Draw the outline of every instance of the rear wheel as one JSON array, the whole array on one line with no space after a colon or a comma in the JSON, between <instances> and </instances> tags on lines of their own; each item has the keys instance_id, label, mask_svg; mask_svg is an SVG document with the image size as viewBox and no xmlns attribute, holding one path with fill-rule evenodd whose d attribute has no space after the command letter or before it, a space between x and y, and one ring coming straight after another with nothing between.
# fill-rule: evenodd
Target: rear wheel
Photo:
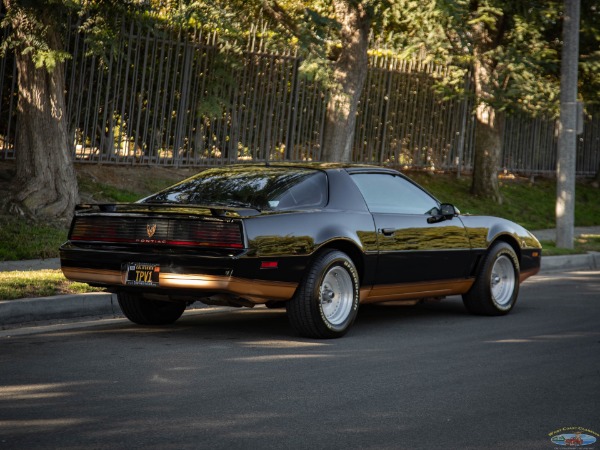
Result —
<instances>
[{"instance_id":1,"label":"rear wheel","mask_svg":"<svg viewBox=\"0 0 600 450\"><path fill-rule=\"evenodd\" d=\"M127 292L119 292L117 296L119 304L124 315L132 322L143 325L160 325L171 324L181 317L186 307L185 302L178 302L162 301L146 299L140 294Z\"/></svg>"},{"instance_id":2,"label":"rear wheel","mask_svg":"<svg viewBox=\"0 0 600 450\"><path fill-rule=\"evenodd\" d=\"M289 319L293 327L303 336L315 338L335 338L343 336L355 320L357 314L359 302L359 277L353 262L345 253L335 250L327 250L319 255L312 264L294 297L286 305Z\"/></svg>"},{"instance_id":3,"label":"rear wheel","mask_svg":"<svg viewBox=\"0 0 600 450\"><path fill-rule=\"evenodd\" d=\"M518 259L512 247L504 242L498 242L493 245L483 261L476 280L469 292L463 295L463 301L469 313L484 315L504 315L511 311L517 300L519 289L519 281L520 271Z\"/></svg>"}]
</instances>

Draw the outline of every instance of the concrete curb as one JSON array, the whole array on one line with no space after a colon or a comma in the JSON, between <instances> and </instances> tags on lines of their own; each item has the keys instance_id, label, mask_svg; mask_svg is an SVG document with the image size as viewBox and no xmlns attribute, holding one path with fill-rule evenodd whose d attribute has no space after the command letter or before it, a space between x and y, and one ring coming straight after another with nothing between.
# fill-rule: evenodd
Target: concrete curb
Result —
<instances>
[{"instance_id":1,"label":"concrete curb","mask_svg":"<svg viewBox=\"0 0 600 450\"><path fill-rule=\"evenodd\" d=\"M550 273L560 271L589 270L596 270L600 269L600 252L588 252L587 254L569 255L542 257L540 274Z\"/></svg>"},{"instance_id":2,"label":"concrete curb","mask_svg":"<svg viewBox=\"0 0 600 450\"><path fill-rule=\"evenodd\" d=\"M122 314L115 294L99 292L94 293L67 295L48 297L0 301L0 329L4 326L51 320L55 320L94 316L106 316L121 317ZM542 257L542 266L539 274L547 274L560 271L591 270L600 270L600 252L591 252L587 254Z\"/></svg>"},{"instance_id":3,"label":"concrete curb","mask_svg":"<svg viewBox=\"0 0 600 450\"><path fill-rule=\"evenodd\" d=\"M122 316L115 294L100 292L93 293L34 298L4 301L0 301L0 326L40 321L104 315Z\"/></svg>"}]
</instances>

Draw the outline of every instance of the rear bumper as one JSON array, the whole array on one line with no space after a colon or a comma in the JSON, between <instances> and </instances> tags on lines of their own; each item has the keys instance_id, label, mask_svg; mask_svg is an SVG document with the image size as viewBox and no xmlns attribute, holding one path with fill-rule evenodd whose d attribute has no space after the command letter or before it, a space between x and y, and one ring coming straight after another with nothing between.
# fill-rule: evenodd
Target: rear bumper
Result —
<instances>
[{"instance_id":1,"label":"rear bumper","mask_svg":"<svg viewBox=\"0 0 600 450\"><path fill-rule=\"evenodd\" d=\"M135 287L136 290L143 289L147 292L163 292L167 290L174 293L181 292L194 292L200 297L217 294L228 294L240 297L255 303L264 303L269 300L283 301L291 299L297 287L297 283L260 280L253 280L228 276L197 274L185 274L161 272L158 287L151 287L145 288ZM67 279L74 281L103 285L113 288L131 288L124 283L124 272L112 270L69 267L62 267L62 271Z\"/></svg>"},{"instance_id":2,"label":"rear bumper","mask_svg":"<svg viewBox=\"0 0 600 450\"><path fill-rule=\"evenodd\" d=\"M224 294L242 298L254 303L264 303L269 300L282 301L291 299L300 281L304 268L305 258L280 258L277 269L261 270L262 258L247 257L239 255L180 253L119 248L108 249L86 248L67 243L61 247L61 269L67 279L105 287L111 290L128 290L165 295L184 295L200 299L219 294ZM132 286L125 283L127 265L133 262L161 265L158 286Z\"/></svg>"}]
</instances>

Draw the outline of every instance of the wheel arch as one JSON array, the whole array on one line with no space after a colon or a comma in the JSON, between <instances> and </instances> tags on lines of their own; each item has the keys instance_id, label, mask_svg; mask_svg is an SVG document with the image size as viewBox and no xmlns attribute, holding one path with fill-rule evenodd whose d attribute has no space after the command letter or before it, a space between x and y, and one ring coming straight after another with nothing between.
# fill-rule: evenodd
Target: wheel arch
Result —
<instances>
[{"instance_id":1,"label":"wheel arch","mask_svg":"<svg viewBox=\"0 0 600 450\"><path fill-rule=\"evenodd\" d=\"M325 243L311 256L310 265L315 260L318 255L327 250L337 250L347 254L354 264L358 273L360 282L362 284L365 277L365 261L363 251L353 242L346 239L335 239Z\"/></svg>"},{"instance_id":2,"label":"wheel arch","mask_svg":"<svg viewBox=\"0 0 600 450\"><path fill-rule=\"evenodd\" d=\"M470 272L471 276L475 276L479 272L481 267L485 262L486 255L487 255L495 244L499 242L503 242L511 246L517 257L520 266L521 264L521 250L518 244L518 240L513 236L509 234L503 234L495 236L492 240L490 240L488 245L484 252L479 255L474 263L471 267Z\"/></svg>"},{"instance_id":3,"label":"wheel arch","mask_svg":"<svg viewBox=\"0 0 600 450\"><path fill-rule=\"evenodd\" d=\"M496 242L504 242L511 246L515 253L520 265L522 256L520 247L518 241L514 236L506 234L501 235L496 237L490 244L488 251Z\"/></svg>"}]
</instances>

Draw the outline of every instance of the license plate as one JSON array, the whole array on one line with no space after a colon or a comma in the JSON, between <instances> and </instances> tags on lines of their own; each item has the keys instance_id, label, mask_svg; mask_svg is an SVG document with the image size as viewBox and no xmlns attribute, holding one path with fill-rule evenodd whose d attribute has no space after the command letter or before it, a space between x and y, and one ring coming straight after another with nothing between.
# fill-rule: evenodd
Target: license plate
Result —
<instances>
[{"instance_id":1,"label":"license plate","mask_svg":"<svg viewBox=\"0 0 600 450\"><path fill-rule=\"evenodd\" d=\"M138 263L127 263L126 269L125 284L127 285L142 286L159 286L160 264Z\"/></svg>"}]
</instances>

